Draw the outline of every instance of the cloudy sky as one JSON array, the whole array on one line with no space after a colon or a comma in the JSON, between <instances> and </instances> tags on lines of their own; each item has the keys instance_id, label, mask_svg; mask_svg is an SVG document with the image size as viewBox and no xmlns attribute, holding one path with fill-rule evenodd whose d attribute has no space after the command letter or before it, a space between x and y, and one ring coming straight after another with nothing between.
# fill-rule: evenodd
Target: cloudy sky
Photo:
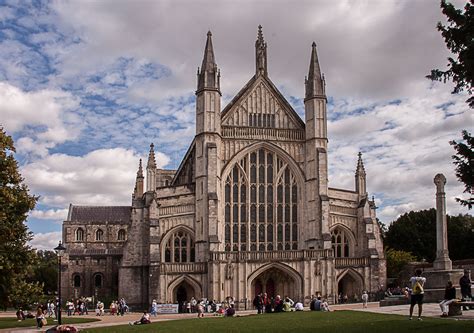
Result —
<instances>
[{"instance_id":1,"label":"cloudy sky","mask_svg":"<svg viewBox=\"0 0 474 333\"><path fill-rule=\"evenodd\" d=\"M424 77L433 68L445 68L448 52L435 24L444 20L436 0L378 1L130 1L65 1L21 2L0 0L0 123L15 140L21 171L32 192L42 197L28 220L29 227L35 234L33 247L51 249L60 238L61 222L66 216L69 203L97 205L129 205L139 158L145 158L150 143L155 142L159 167L176 168L193 137L195 129L194 98L197 68L201 63L207 30L212 30L216 59L221 71L221 88L225 105L254 73L254 46L258 24L262 25L268 48L269 76L304 120L303 95L312 42L317 42L320 62L327 83L330 186L353 189L357 152L362 150L368 178L368 192L376 198L379 219L388 224L405 211L434 207L434 175L441 172L447 176L447 204L449 214L467 213L453 199L464 190L454 175L449 140L460 138L461 129L473 129L474 118L465 103L466 95L451 95L452 84L432 83ZM459 8L464 1L456 1Z\"/></svg>"}]
</instances>

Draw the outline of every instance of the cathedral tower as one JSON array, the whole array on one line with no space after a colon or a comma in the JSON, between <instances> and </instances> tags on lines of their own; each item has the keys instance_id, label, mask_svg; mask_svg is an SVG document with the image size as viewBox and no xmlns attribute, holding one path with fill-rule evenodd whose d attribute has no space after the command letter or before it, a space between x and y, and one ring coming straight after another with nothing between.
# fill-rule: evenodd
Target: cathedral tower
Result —
<instances>
[{"instance_id":1,"label":"cathedral tower","mask_svg":"<svg viewBox=\"0 0 474 333\"><path fill-rule=\"evenodd\" d=\"M331 248L331 241L328 228L329 222L328 182L327 159L327 124L326 107L327 99L325 93L325 82L324 78L321 74L317 52L315 43L313 42L308 76L305 81L305 98L304 103L305 107L306 135L305 149L306 149L305 159L307 195L307 214L310 227L307 243L308 247L316 247Z\"/></svg>"}]
</instances>

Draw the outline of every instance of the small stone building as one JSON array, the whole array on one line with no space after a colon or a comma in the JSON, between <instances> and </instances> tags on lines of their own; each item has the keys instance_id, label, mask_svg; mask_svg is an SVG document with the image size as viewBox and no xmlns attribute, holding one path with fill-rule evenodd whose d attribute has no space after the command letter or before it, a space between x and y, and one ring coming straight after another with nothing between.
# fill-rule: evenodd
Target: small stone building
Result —
<instances>
[{"instance_id":1,"label":"small stone building","mask_svg":"<svg viewBox=\"0 0 474 333\"><path fill-rule=\"evenodd\" d=\"M386 267L374 201L368 198L364 166L360 153L356 164L354 189L331 188L328 184L328 144L325 81L320 69L315 42L312 46L308 76L305 81L305 121L303 121L269 78L267 62L267 44L259 27L255 48L256 72L226 107L221 108L220 71L216 63L210 31L207 36L202 65L198 71L196 97L196 135L177 170L163 170L156 167L153 143L150 148L145 174L140 163L130 206L93 207L70 205L68 219L63 224L63 239L68 252L62 271L62 293L68 297L88 296L109 297L124 297L130 304L145 307L154 299L163 303L188 301L191 297L221 300L233 295L239 307L251 306L251 301L258 292L266 292L269 296L284 295L307 302L312 295L320 294L334 302L340 292L354 298L365 289L374 293L386 282Z\"/></svg>"}]
</instances>

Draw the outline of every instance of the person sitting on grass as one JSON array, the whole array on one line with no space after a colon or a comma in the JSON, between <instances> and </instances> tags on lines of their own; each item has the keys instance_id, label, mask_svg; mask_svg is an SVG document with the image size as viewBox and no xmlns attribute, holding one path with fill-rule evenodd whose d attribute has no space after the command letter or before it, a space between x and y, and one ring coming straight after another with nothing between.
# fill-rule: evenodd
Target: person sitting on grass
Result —
<instances>
[{"instance_id":1,"label":"person sitting on grass","mask_svg":"<svg viewBox=\"0 0 474 333\"><path fill-rule=\"evenodd\" d=\"M145 311L142 316L140 320L133 322L129 322L129 325L135 325L150 324L151 322L150 318L150 314L149 314Z\"/></svg>"},{"instance_id":2,"label":"person sitting on grass","mask_svg":"<svg viewBox=\"0 0 474 333\"><path fill-rule=\"evenodd\" d=\"M227 317L231 317L235 316L235 311L234 304L230 304L230 305L227 309L225 313L226 318Z\"/></svg>"},{"instance_id":3,"label":"person sitting on grass","mask_svg":"<svg viewBox=\"0 0 474 333\"><path fill-rule=\"evenodd\" d=\"M327 302L326 299L323 299L321 303L321 311L325 312L329 312L331 311Z\"/></svg>"},{"instance_id":4,"label":"person sitting on grass","mask_svg":"<svg viewBox=\"0 0 474 333\"><path fill-rule=\"evenodd\" d=\"M455 301L456 301L456 290L451 281L448 281L445 291L444 300L439 303L442 313L441 317L448 317L449 308L449 304L450 304Z\"/></svg>"},{"instance_id":5,"label":"person sitting on grass","mask_svg":"<svg viewBox=\"0 0 474 333\"><path fill-rule=\"evenodd\" d=\"M298 301L295 305L295 311L304 311L304 307L302 302Z\"/></svg>"},{"instance_id":6,"label":"person sitting on grass","mask_svg":"<svg viewBox=\"0 0 474 333\"><path fill-rule=\"evenodd\" d=\"M293 311L293 309L292 307L294 303L290 298L286 297L283 303L283 310L284 312L288 312Z\"/></svg>"},{"instance_id":7,"label":"person sitting on grass","mask_svg":"<svg viewBox=\"0 0 474 333\"><path fill-rule=\"evenodd\" d=\"M25 316L23 311L21 307L20 307L16 313L16 316L18 321L22 321L25 320Z\"/></svg>"}]
</instances>

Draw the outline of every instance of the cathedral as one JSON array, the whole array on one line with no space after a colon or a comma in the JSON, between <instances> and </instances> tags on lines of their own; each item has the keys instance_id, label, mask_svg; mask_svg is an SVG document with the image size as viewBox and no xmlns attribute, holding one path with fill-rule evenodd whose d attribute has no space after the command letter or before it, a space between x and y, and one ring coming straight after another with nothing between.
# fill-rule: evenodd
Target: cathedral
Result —
<instances>
[{"instance_id":1,"label":"cathedral","mask_svg":"<svg viewBox=\"0 0 474 333\"><path fill-rule=\"evenodd\" d=\"M341 293L355 299L365 290L374 295L386 282L386 265L374 201L369 199L366 187L366 175L361 155L354 157L355 170L354 189L341 189L328 187L328 145L325 79L321 73L316 44L312 44L308 75L305 81L304 122L271 80L268 73L267 46L260 26L255 46L255 73L227 106L221 107L220 73L213 49L212 34L208 31L202 64L197 73L196 108L196 133L177 170L157 169L152 143L145 168L140 160L130 206L86 206L70 205L67 219L63 222L62 237L67 251L61 272L63 297L95 296L105 300L114 297L124 297L131 306L147 308L153 299L161 303L180 303L193 297L222 300L231 295L240 309L251 308L256 293L265 292L271 297L279 295L309 303L311 296L319 294L333 303Z\"/></svg>"}]
</instances>

